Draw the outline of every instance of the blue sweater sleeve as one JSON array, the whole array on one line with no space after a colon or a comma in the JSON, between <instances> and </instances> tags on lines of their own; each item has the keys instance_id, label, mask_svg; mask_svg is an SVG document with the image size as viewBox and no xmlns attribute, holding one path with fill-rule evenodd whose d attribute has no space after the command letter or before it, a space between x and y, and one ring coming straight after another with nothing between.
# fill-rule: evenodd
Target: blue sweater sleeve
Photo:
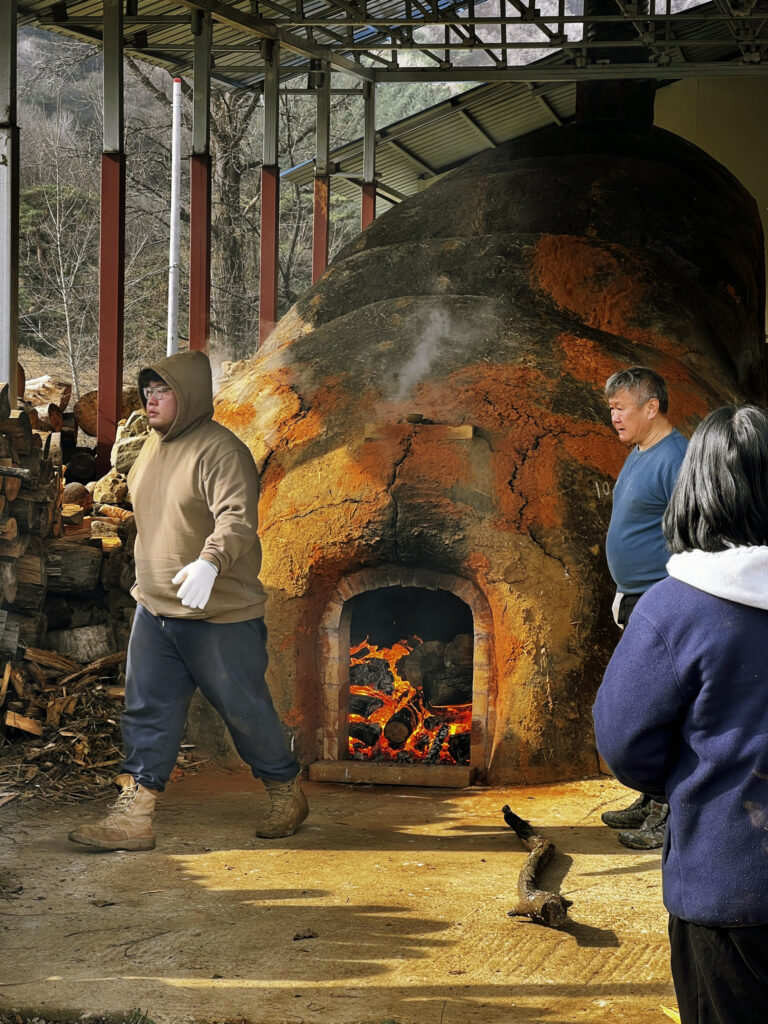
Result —
<instances>
[{"instance_id":1,"label":"blue sweater sleeve","mask_svg":"<svg viewBox=\"0 0 768 1024\"><path fill-rule=\"evenodd\" d=\"M667 644L655 626L637 609L633 614L607 668L593 707L596 740L599 751L618 780L629 787L658 798L665 797L667 778L676 758L679 727L687 702L683 694Z\"/></svg>"}]
</instances>

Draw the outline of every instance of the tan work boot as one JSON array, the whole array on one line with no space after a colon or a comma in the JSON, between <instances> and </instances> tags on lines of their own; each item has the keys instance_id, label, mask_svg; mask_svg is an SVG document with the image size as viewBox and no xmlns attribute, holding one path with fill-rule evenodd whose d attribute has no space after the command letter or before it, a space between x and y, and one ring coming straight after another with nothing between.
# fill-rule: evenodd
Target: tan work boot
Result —
<instances>
[{"instance_id":1,"label":"tan work boot","mask_svg":"<svg viewBox=\"0 0 768 1024\"><path fill-rule=\"evenodd\" d=\"M277 782L264 779L262 780L271 800L271 810L257 831L257 836L264 838L279 838L291 836L305 819L309 812L308 804L300 784L300 774L288 782Z\"/></svg>"},{"instance_id":2,"label":"tan work boot","mask_svg":"<svg viewBox=\"0 0 768 1024\"><path fill-rule=\"evenodd\" d=\"M134 851L149 850L155 848L155 834L152 827L151 816L154 809L157 794L137 783L130 774L120 774L114 781L121 791L109 815L92 825L81 825L69 833L69 840L79 844L105 850L119 850Z\"/></svg>"}]
</instances>

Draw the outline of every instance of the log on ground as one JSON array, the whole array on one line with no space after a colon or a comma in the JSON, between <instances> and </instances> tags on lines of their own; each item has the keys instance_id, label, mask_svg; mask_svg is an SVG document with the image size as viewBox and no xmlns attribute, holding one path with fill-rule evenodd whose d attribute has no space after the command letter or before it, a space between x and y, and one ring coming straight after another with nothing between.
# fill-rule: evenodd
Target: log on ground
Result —
<instances>
[{"instance_id":1,"label":"log on ground","mask_svg":"<svg viewBox=\"0 0 768 1024\"><path fill-rule=\"evenodd\" d=\"M519 874L517 887L518 903L512 910L508 911L508 916L525 916L538 923L557 928L565 924L568 919L568 908L572 905L571 901L556 893L538 889L535 884L537 872L545 867L554 854L556 848L554 844L536 833L529 823L511 811L508 805L504 805L502 812L505 822L517 835L524 847L531 852Z\"/></svg>"}]
</instances>

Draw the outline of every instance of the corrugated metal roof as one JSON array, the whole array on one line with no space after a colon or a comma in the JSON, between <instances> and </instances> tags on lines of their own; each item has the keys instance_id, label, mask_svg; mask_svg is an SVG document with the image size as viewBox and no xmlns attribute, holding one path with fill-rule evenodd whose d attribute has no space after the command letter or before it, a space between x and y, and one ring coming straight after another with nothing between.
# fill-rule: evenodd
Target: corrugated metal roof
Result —
<instances>
[{"instance_id":1,"label":"corrugated metal roof","mask_svg":"<svg viewBox=\"0 0 768 1024\"><path fill-rule=\"evenodd\" d=\"M648 60L648 73L657 78L678 65L693 64L686 72L712 73L716 62L735 59L735 73L761 73L759 65L768 50L763 24L768 16L768 0L717 0L702 5L686 0L650 0L650 14L642 15L630 0L617 0L612 22L618 32L634 24L638 30L622 43L634 64L615 64L609 69L584 34L586 16L579 0L568 0L562 8L551 0L541 0L535 5L480 2L470 8L468 0L430 0L429 4L400 0L267 0L133 0L125 20L125 43L127 51L180 74L191 72L192 21L197 11L210 11L213 21L213 77L235 87L259 88L264 77L261 38L278 38L282 41L281 71L284 78L307 71L310 59L329 59L337 70L344 68L370 80L429 74L432 80L446 74L446 80L491 80L494 73L504 80L531 68L531 54L549 54L532 67L558 71L557 78L601 77L618 68L618 76L637 74L637 59ZM99 44L101 38L102 0L18 0L19 21ZM500 16L512 19L505 29L509 40L545 48L537 50L512 49L507 52L508 67L499 56ZM417 46L399 62L393 61L391 46ZM458 43L460 38L476 49L444 52L446 42ZM667 37L668 17L677 12L671 39ZM430 43L414 44L414 29L417 38L433 37ZM573 21L558 23L557 16L563 14ZM367 54L358 49L364 44L371 49ZM449 30L446 20L457 25Z\"/></svg>"},{"instance_id":2,"label":"corrugated metal roof","mask_svg":"<svg viewBox=\"0 0 768 1024\"><path fill-rule=\"evenodd\" d=\"M554 123L569 120L575 115L575 83L558 83L531 88L526 84L511 82L479 86L377 131L376 172L382 196L415 194L439 176L484 150ZM357 139L331 152L331 160L339 174L333 177L333 193L351 198L358 196L363 166L363 140ZM282 179L298 185L311 183L314 173L314 161L308 161L282 172ZM469 114L489 137L484 137L464 115ZM340 175L351 175L352 179Z\"/></svg>"}]
</instances>

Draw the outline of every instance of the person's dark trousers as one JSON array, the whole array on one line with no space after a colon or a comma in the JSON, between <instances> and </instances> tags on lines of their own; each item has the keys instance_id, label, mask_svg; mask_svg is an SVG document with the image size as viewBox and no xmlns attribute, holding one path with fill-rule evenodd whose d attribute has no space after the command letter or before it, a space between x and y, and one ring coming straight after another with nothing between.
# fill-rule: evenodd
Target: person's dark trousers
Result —
<instances>
[{"instance_id":1,"label":"person's dark trousers","mask_svg":"<svg viewBox=\"0 0 768 1024\"><path fill-rule=\"evenodd\" d=\"M670 914L669 927L672 972L682 1024L764 1024L768 1018L768 925L732 928L716 928L693 924Z\"/></svg>"},{"instance_id":2,"label":"person's dark trousers","mask_svg":"<svg viewBox=\"0 0 768 1024\"><path fill-rule=\"evenodd\" d=\"M225 721L241 758L249 765L255 777L280 782L293 779L301 768L289 750L264 677L267 665L267 630L262 618L233 623L214 623L201 620L156 617L138 604L128 647L125 710L120 721L125 753L121 769L149 789L162 791L176 762L191 698L197 686Z\"/></svg>"},{"instance_id":3,"label":"person's dark trousers","mask_svg":"<svg viewBox=\"0 0 768 1024\"><path fill-rule=\"evenodd\" d=\"M626 594L622 597L618 612L618 623L622 628L626 627L632 612L643 595L641 594Z\"/></svg>"}]
</instances>

